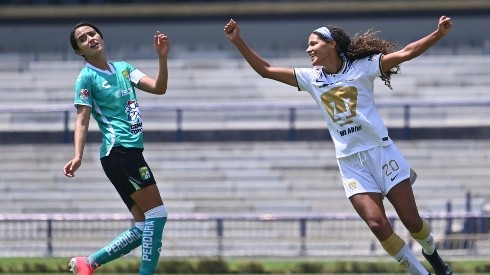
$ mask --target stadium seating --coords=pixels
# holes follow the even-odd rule
[[[331,142],[287,142],[191,143],[150,143],[146,145],[145,154],[171,213],[332,213],[353,211],[343,192]],[[0,199],[5,206],[0,211],[7,213],[126,213],[125,208],[100,167],[97,144],[87,144],[84,163],[74,179],[69,179],[62,175],[62,168],[72,155],[72,145],[2,145],[0,188],[3,195]],[[453,211],[465,211],[468,192],[471,196],[471,210],[479,211],[490,198],[490,188],[488,184],[490,157],[490,143],[483,141],[433,141],[398,142],[399,146],[420,175],[414,187],[421,211],[432,212],[445,211],[448,203],[452,203]],[[439,195],[444,189],[444,196]]]
[[[353,212],[340,186],[332,145],[328,142],[256,143],[181,143],[147,144],[146,156],[155,174],[170,213],[322,213]],[[98,144],[87,144],[84,164],[74,179],[66,179],[61,172],[62,166],[72,156],[72,145],[2,145],[0,185],[3,195],[0,199],[3,213],[126,213],[125,207],[101,171],[98,159]],[[427,141],[403,142],[397,143],[420,175],[414,187],[420,210],[424,212],[445,211],[451,202],[453,211],[467,211],[467,192],[471,192],[471,210],[480,210],[489,199],[490,191],[488,185],[489,143],[482,141],[463,140],[459,141]],[[169,61],[170,79],[168,94],[160,98],[140,93],[141,104],[160,102],[177,104],[191,100],[195,103],[224,102],[275,102],[279,101],[312,102],[307,94],[296,92],[294,88],[260,78],[241,60],[173,60]],[[475,69],[485,75],[490,61],[489,57],[428,56],[403,65],[401,74],[393,77],[394,92],[389,91],[380,81],[376,81],[377,97],[381,100],[415,100],[452,99],[456,100],[479,99],[485,91],[480,87],[489,85],[486,77],[473,79]],[[0,78],[5,84],[0,92],[1,101],[12,105],[61,103],[71,104],[73,82],[82,64],[81,60],[63,61],[33,61],[25,64],[14,58],[9,62],[20,62],[1,73]],[[488,108],[482,109],[476,117],[474,107],[458,108],[455,113],[434,109],[414,112],[414,125],[487,125]],[[187,238],[189,250],[178,246],[181,238],[169,238],[168,245],[172,255],[189,255],[190,250],[199,255],[213,254],[213,239],[206,247],[201,237],[193,240],[201,249],[192,246],[193,238]],[[12,123],[31,129],[52,121],[50,117],[37,116],[33,119],[16,114],[2,114],[2,129],[9,130]],[[210,116],[224,127],[229,123],[238,124],[240,113],[228,118],[226,114],[214,111],[193,114],[197,121],[207,121],[201,116]],[[311,241],[321,247],[317,251],[310,246],[310,252],[318,255],[345,248],[345,242],[340,242],[330,250],[324,250],[323,236]],[[397,110],[379,109],[388,124],[397,124],[403,115]],[[272,63],[278,65],[308,66],[306,58],[291,59],[274,59]],[[255,252],[241,248],[235,251],[240,241],[230,237],[226,251],[240,255]],[[155,63],[145,60],[135,60],[132,64],[151,75],[155,70]],[[145,124],[162,128],[162,117],[145,114]],[[365,255],[374,253],[362,242],[354,253]],[[314,127],[323,127],[323,119],[315,109],[310,116],[319,122]],[[361,230],[364,234],[362,238],[369,244],[373,238],[367,230]],[[205,128],[201,122],[186,127]],[[285,251],[283,247],[271,246],[276,252]],[[250,127],[263,127],[257,120]],[[437,227],[437,233],[443,232],[445,228]],[[462,224],[454,224],[455,229],[461,228]],[[284,247],[298,247],[294,243]],[[266,114],[258,113],[257,118]],[[392,211],[388,203],[387,210]]]
[[[355,214],[342,189],[331,141],[319,142],[158,143],[147,143],[145,153],[147,160],[153,171],[170,214],[218,214],[222,215],[249,214],[329,214],[340,213]],[[83,165],[72,180],[62,175],[62,167],[72,156],[72,145],[44,145],[0,145],[0,170],[1,214],[25,213],[29,214],[62,213],[91,214],[127,214],[127,210],[103,173],[98,158],[98,144],[87,144]],[[436,213],[446,211],[449,203],[454,212],[481,211],[490,200],[490,188],[488,184],[490,159],[490,142],[473,140],[429,140],[425,141],[403,141],[396,143],[419,174],[414,189],[420,211],[424,213]],[[217,241],[214,221],[173,222],[166,231],[166,256],[211,256],[219,254],[217,243],[221,243],[224,256],[271,255],[282,256],[294,256],[302,253],[302,245],[298,241],[298,225],[279,221],[266,226],[245,221],[227,221],[224,239]],[[385,254],[362,222],[333,222],[330,227],[327,222],[308,222],[308,235],[304,244],[308,255],[324,257],[343,251],[351,255],[379,256]],[[57,256],[69,256],[74,253],[88,253],[110,238],[114,229],[101,231],[100,236],[91,236],[89,242],[80,235],[80,243],[75,241],[61,223],[52,244]],[[42,241],[31,235],[32,245],[38,245],[30,251],[24,251],[22,242],[1,241],[2,246],[13,248],[2,255],[37,256],[45,250]],[[432,225],[439,242],[444,235],[446,224],[433,220]],[[465,226],[460,220],[452,223],[452,230],[459,231]],[[487,242],[480,242],[479,253],[486,253]],[[394,223],[397,232],[404,232],[401,223]],[[385,202],[388,213],[394,213],[390,204]],[[105,228],[102,222],[98,226],[91,221],[90,226]],[[360,241],[351,243],[353,233]],[[246,238],[247,234],[253,234],[253,240]],[[443,253],[462,253],[457,250]],[[70,238],[70,245],[66,245],[66,238]],[[471,197],[469,204],[467,200],[468,191]],[[73,220],[68,228],[75,227]]]
[[[331,142],[309,142],[146,143],[145,155],[155,175],[170,215],[191,214],[314,214],[355,213],[343,192]],[[73,156],[72,144],[0,144],[0,204],[0,214],[127,214],[127,210],[100,167],[97,143],[89,143],[86,147],[83,165],[74,178],[69,179],[62,175],[62,166]],[[216,221],[199,220],[199,215],[196,220],[168,222],[165,232],[164,256],[295,256],[331,257],[335,255],[388,257],[361,220],[350,222],[343,220],[307,222],[307,236],[299,238],[299,223],[278,221],[265,224],[243,220],[227,220],[222,239],[218,237]],[[264,103],[292,102],[313,104],[309,95],[286,85],[260,78],[237,54],[224,51],[222,42],[172,46],[172,58],[169,62],[169,85],[167,94],[159,97],[142,93],[138,94],[145,120],[145,129],[175,129],[175,114],[145,112],[145,106],[152,104]],[[486,140],[421,140],[396,142],[419,175],[414,187],[419,209],[424,214],[450,210],[458,212],[490,210],[490,142]],[[422,57],[402,65],[401,74],[392,77],[392,92],[379,79],[375,83],[377,102],[479,101],[488,98],[490,60],[488,42],[483,49],[434,49]],[[24,53],[0,52],[0,99],[4,106],[46,106],[50,104],[65,104],[70,107],[73,98],[73,84],[84,61],[69,50],[47,47],[51,52],[43,52],[42,45],[33,42]],[[128,226],[128,221],[58,221],[48,224],[42,220],[37,221],[0,223],[0,256],[64,256],[91,253]],[[287,113],[242,109],[231,112],[213,109],[185,113],[184,129],[265,129],[287,125],[287,118],[278,122],[268,116],[287,117]],[[410,126],[417,127],[489,126],[490,107],[469,105],[450,108],[430,107],[412,109]],[[63,117],[42,111],[29,113],[0,112],[0,131],[57,131],[63,128]],[[157,63],[154,57],[152,45],[140,46],[141,42],[136,38],[134,44],[127,43],[111,56],[122,57],[147,74],[154,75]],[[282,53],[267,60],[276,66],[309,67],[309,60],[303,49],[292,49],[299,54]],[[324,128],[324,122],[318,110],[303,110],[297,127]],[[478,252],[469,249],[441,250],[441,255],[490,255],[490,243],[487,236],[478,245]],[[388,126],[400,127],[404,122],[403,108],[378,108]],[[436,219],[430,223],[439,244],[446,236],[446,223]],[[466,225],[456,218],[449,228],[457,233]],[[403,239],[410,239],[398,221],[394,226]],[[77,0],[55,1],[59,4],[81,2]],[[387,211],[393,213],[392,208],[385,199]],[[276,47],[267,52],[275,56]],[[53,1],[43,0],[30,2],[49,3]],[[86,4],[105,1],[87,0]],[[30,47],[40,52],[30,54]],[[252,114],[247,121],[241,117]],[[20,1],[5,1],[5,5]],[[92,121],[91,131],[96,128]],[[455,55],[460,50],[465,54]]]
[[[268,101],[310,101],[309,97],[303,93],[297,92],[295,88],[273,81],[261,78],[241,59],[224,58],[220,59],[209,58],[178,60],[169,60],[169,85],[167,94],[163,97],[156,97],[140,92],[140,99],[144,102],[184,102],[191,99],[195,102]],[[393,93],[380,80],[376,81],[377,98],[398,100],[403,99],[415,100],[422,99],[478,99],[485,95],[485,89],[490,83],[486,76],[489,72],[490,56],[464,56],[428,55],[403,64],[401,74],[392,77]],[[17,66],[10,63],[7,68],[2,67],[0,94],[2,101],[14,104],[31,103],[64,103],[72,101],[74,82],[83,64],[83,60],[51,60],[15,61],[15,57],[0,56],[3,62],[18,62]],[[310,67],[309,60],[305,58],[289,58],[271,59],[270,63],[278,66],[301,67]],[[128,61],[149,75],[155,75],[157,62],[153,60],[130,60]]]
[[[343,192],[331,141],[319,142],[146,143],[145,155],[157,179],[158,185],[171,214],[192,213],[238,214],[255,213],[291,213],[296,214],[355,213]],[[0,145],[0,190],[1,214],[30,213],[65,213],[126,214],[127,210],[101,169],[98,156],[98,143],[89,143],[86,147],[84,163],[74,179],[69,179],[62,175],[62,166],[72,157],[73,149],[71,144],[41,144]],[[490,144],[487,140],[421,140],[396,142],[420,176],[414,186],[419,208],[422,213],[446,211],[450,205],[453,211],[476,211],[489,208],[490,192],[489,184]],[[168,94],[160,97],[139,93],[140,105],[159,103],[165,104],[237,102],[312,102],[306,93],[297,92],[295,88],[258,77],[243,60],[231,59],[224,60],[190,59],[186,60],[169,60],[170,78]],[[490,58],[486,56],[441,56],[435,55],[418,59],[403,65],[401,74],[393,77],[393,93],[380,80],[376,81],[376,96],[380,101],[457,100],[478,100],[486,95],[483,87],[489,86],[490,80],[485,77],[475,78],[475,74],[488,75]],[[9,105],[38,105],[56,103],[71,105],[73,83],[83,63],[79,60],[39,60],[26,63],[12,56],[8,67],[1,67],[0,79],[5,85],[0,86],[0,100]],[[344,241],[351,236],[341,236],[334,242],[324,234],[333,230],[309,224],[309,231],[317,232],[305,240],[310,254],[323,256],[338,250],[348,251],[356,255],[384,255],[369,231],[362,224],[348,225],[364,241],[354,244]],[[412,126],[432,127],[488,125],[489,108],[463,107],[454,108],[420,108],[412,113]],[[277,236],[269,240],[267,230],[264,238],[247,246],[247,240],[235,235],[238,228],[226,232],[223,242],[227,255],[238,256],[273,252],[277,255],[295,254],[301,248],[301,244],[289,237]],[[262,128],[271,127],[261,119],[267,117],[267,111],[256,111],[256,121],[241,121],[241,115],[249,112],[245,109],[232,114],[215,110],[192,112],[193,124],[186,124],[187,129],[239,127]],[[202,255],[216,255],[216,237],[211,235],[205,241],[197,235],[186,236],[184,244],[180,234],[171,228],[166,231],[168,254],[177,256]],[[46,125],[62,125],[61,119],[49,116],[3,113],[0,117],[0,130],[11,131],[13,126],[28,129],[41,129]],[[158,114],[145,113],[145,126],[156,129],[175,127],[173,114],[163,118]],[[400,125],[404,114],[398,109],[379,109],[388,125]],[[274,65],[309,66],[306,58],[270,59]],[[319,110],[305,111],[313,128],[325,127]],[[133,64],[148,74],[154,74],[156,62],[145,60],[133,60]],[[63,245],[63,240],[55,239],[53,245],[60,247],[56,255],[71,255],[74,249],[80,250],[80,244],[74,244],[73,249]],[[88,252],[110,236],[108,234],[82,243]],[[437,236],[442,236],[446,228],[441,222],[434,225]],[[456,232],[464,226],[460,221],[451,225]],[[19,255],[26,255],[20,244],[11,244],[19,246]],[[393,213],[392,207],[386,202],[387,211]]]
[[[455,103],[462,102],[462,106],[452,107],[412,107],[410,121],[411,127],[421,127],[488,126],[490,113],[490,108],[480,103],[486,102],[485,87],[490,86],[490,80],[487,76],[490,63],[490,56],[428,55],[402,65],[401,74],[392,77],[393,92],[379,80],[375,81],[376,97],[377,101],[383,103],[437,102],[448,101]],[[324,128],[324,121],[307,92],[298,92],[295,88],[270,80],[261,78],[241,59],[199,57],[192,59],[170,59],[169,64],[169,86],[166,96],[155,96],[140,91],[139,100],[144,113],[146,105],[164,104],[170,108],[175,105],[223,104],[252,103],[260,104],[297,103],[313,107],[297,113],[298,127]],[[4,83],[0,89],[0,99],[6,106],[42,106],[46,104],[60,104],[71,110],[70,106],[73,99],[73,85],[79,70],[84,63],[80,60],[64,60],[60,57],[56,59],[27,61],[17,56],[1,55],[0,59],[18,64],[9,68],[1,68],[0,81]],[[202,129],[206,128],[225,129],[230,127],[239,128],[269,128],[284,124],[280,127],[288,127],[287,108],[280,111],[258,110],[251,112],[244,107],[231,110],[220,109],[185,111],[183,124],[186,129]],[[0,129],[8,131],[17,130],[46,130],[44,126],[49,123],[49,130],[63,130],[63,112],[45,112],[41,113],[14,113],[5,111],[0,114]],[[175,112],[157,113],[152,109],[144,114],[146,129],[175,129],[176,117]],[[405,113],[402,107],[386,107],[380,104],[379,111],[389,127],[400,127],[404,125]],[[308,58],[290,58],[274,58],[269,61],[278,66],[310,67]],[[154,75],[156,70],[156,60],[130,60],[131,63],[149,75]],[[469,101],[478,102],[479,106],[463,103]]]

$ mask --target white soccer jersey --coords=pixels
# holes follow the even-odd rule
[[[337,158],[344,157],[379,146],[384,146],[392,143],[385,125],[376,108],[373,95],[374,79],[382,75],[380,67],[381,53],[353,61],[345,61],[340,71],[335,74],[327,74],[321,67],[307,68],[298,68],[294,69],[299,91],[308,91],[319,106],[326,120],[331,137],[335,145]]]

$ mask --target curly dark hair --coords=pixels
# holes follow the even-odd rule
[[[344,30],[334,25],[329,25],[327,27],[331,33],[333,38],[337,44],[338,49],[345,54],[346,58],[352,61],[375,54],[387,54],[396,51],[398,47],[395,43],[382,39],[376,35],[380,32],[370,29],[362,33],[358,33],[351,38],[346,34]],[[400,67],[398,64],[397,66],[388,71],[383,72],[383,74],[380,78],[384,81],[385,85],[392,89],[391,82],[390,82],[392,74],[396,74],[400,72]]]

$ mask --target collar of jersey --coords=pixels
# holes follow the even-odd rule
[[[343,60],[342,66],[341,67],[337,73],[332,73],[334,74],[328,73],[323,69],[326,67],[322,66],[314,66],[315,69],[319,69],[325,76],[332,75],[343,74],[347,72],[348,68],[348,63],[350,63],[346,60]]]
[[[110,68],[110,71],[106,70],[102,70],[102,69],[96,67],[89,63],[86,63],[86,67],[88,67],[99,72],[104,73],[110,75],[115,73],[115,69],[113,65],[114,64],[108,63],[108,64]]]

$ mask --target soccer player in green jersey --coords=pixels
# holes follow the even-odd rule
[[[102,143],[100,149],[100,156],[102,167],[134,218],[135,225],[124,232],[98,251],[87,257],[73,257],[69,263],[74,275],[91,275],[99,267],[128,253],[141,245],[142,249],[140,275],[150,275],[154,274],[160,255],[163,229],[167,219],[167,212],[151,170],[143,157],[143,123],[135,91],[135,87],[152,94],[161,95],[167,91],[168,75],[167,61],[169,50],[169,41],[166,35],[156,31],[154,38],[154,46],[159,62],[158,70],[155,79],[146,75],[126,62],[108,62],[106,55],[103,35],[97,27],[88,22],[82,22],[74,26],[70,36],[70,41],[75,53],[83,57],[86,62],[77,79],[74,89],[74,102],[77,112],[74,135],[74,156],[64,167],[64,174],[68,177],[73,177],[82,164],[84,148],[91,114],[95,119],[102,134]]]

